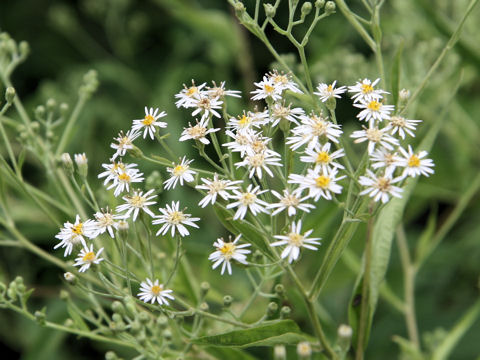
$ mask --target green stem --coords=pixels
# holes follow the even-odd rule
[[[63,153],[68,141],[69,140],[75,124],[78,119],[80,113],[87,99],[87,95],[80,95],[78,100],[72,113],[69,118],[61,137],[55,153],[55,157],[59,157]]]

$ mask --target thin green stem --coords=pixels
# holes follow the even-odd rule
[[[76,104],[68,120],[59,142],[57,149],[55,153],[55,157],[57,158],[63,153],[68,141],[69,141],[74,126],[77,121],[81,111],[85,104],[88,96],[80,94]]]

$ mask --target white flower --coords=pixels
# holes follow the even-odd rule
[[[321,238],[307,238],[313,232],[313,228],[302,235],[301,232],[302,223],[301,220],[296,223],[292,221],[291,229],[288,235],[275,235],[274,238],[281,240],[271,243],[271,247],[287,245],[280,255],[282,259],[288,257],[288,262],[291,263],[299,257],[301,247],[312,250],[319,250],[313,245],[320,245]]]
[[[235,118],[230,118],[227,124],[227,127],[232,128],[238,131],[240,130],[249,129],[253,127],[260,127],[266,124],[270,121],[268,117],[268,111],[258,112],[253,113],[249,111],[246,114],[244,111],[242,115]]]
[[[405,133],[409,134],[410,136],[415,137],[414,131],[416,130],[417,123],[421,122],[423,120],[417,120],[405,119],[404,117],[398,116],[392,116],[389,120],[392,130],[391,134],[393,135],[398,131],[399,136],[403,139],[405,139]]]
[[[268,147],[268,143],[273,139],[264,136],[260,133],[253,133],[250,139],[249,145],[247,149],[247,155],[254,155],[258,154],[263,153],[270,157],[281,157],[281,155]]]
[[[195,222],[200,220],[200,218],[192,218],[190,214],[187,214],[179,210],[179,201],[173,201],[170,207],[167,203],[166,208],[161,208],[159,209],[162,214],[156,217],[157,219],[152,221],[152,224],[163,224],[156,234],[158,236],[159,234],[164,235],[171,229],[171,236],[173,237],[176,231],[183,237],[190,234],[188,230],[185,226],[186,225],[198,228]]]
[[[283,196],[274,190],[271,190],[272,194],[280,200],[278,203],[272,203],[267,206],[268,209],[277,209],[272,212],[272,216],[274,216],[286,209],[287,209],[288,216],[292,216],[296,215],[297,209],[307,212],[310,212],[310,209],[314,209],[315,207],[313,204],[303,203],[302,202],[309,198],[307,197],[309,196],[303,197],[298,196],[296,192],[291,192],[287,189],[283,190]]]
[[[307,148],[305,151],[306,156],[301,156],[300,159],[303,162],[309,163],[313,163],[324,168],[328,168],[332,166],[337,168],[344,169],[344,166],[332,160],[342,157],[346,154],[342,148],[331,153],[330,152],[331,143],[325,143],[322,147],[319,143],[312,149]]]
[[[203,208],[209,204],[214,204],[217,198],[217,194],[223,198],[224,200],[228,200],[231,196],[228,192],[239,188],[235,185],[244,182],[241,180],[233,181],[227,180],[223,180],[218,178],[218,174],[215,173],[213,180],[202,178],[200,179],[204,184],[196,186],[196,189],[206,190],[207,194],[198,204]]]
[[[93,250],[93,244],[89,247],[91,248],[85,247],[83,248],[78,255],[74,264],[74,266],[80,266],[79,272],[84,272],[89,269],[92,264],[98,264],[105,259],[99,257],[99,256],[105,248],[101,248],[96,254]]]
[[[331,84],[320,83],[317,87],[318,92],[314,92],[314,94],[319,96],[321,101],[324,102],[331,98],[341,98],[340,94],[344,93],[347,89],[346,86],[345,86],[340,87],[336,89],[335,90],[336,80]]]
[[[264,201],[259,199],[257,196],[264,193],[269,190],[264,190],[260,191],[259,185],[252,189],[253,185],[251,183],[245,192],[233,190],[234,194],[230,197],[237,200],[237,201],[227,205],[227,209],[238,207],[238,208],[234,216],[233,220],[242,219],[244,218],[248,210],[250,210],[254,216],[261,212],[268,213],[268,211],[264,208],[269,205]]]
[[[60,229],[60,232],[54,237],[62,241],[53,247],[55,249],[60,248],[65,248],[64,257],[65,257],[71,254],[74,245],[81,243],[83,247],[86,247],[84,236],[91,239],[96,237],[97,233],[95,229],[95,224],[93,220],[88,220],[82,223],[78,214],[76,217],[75,223],[73,224],[69,222],[64,223],[64,227]]]
[[[237,98],[241,97],[241,91],[235,90],[226,90],[225,87],[225,81],[222,81],[218,87],[214,81],[212,81],[212,82],[214,86],[212,87],[207,87],[207,92],[210,98],[221,98],[227,96],[237,97]]]
[[[339,143],[338,139],[342,133],[341,127],[327,120],[322,114],[318,115],[312,113],[310,116],[301,116],[300,119],[302,124],[292,129],[293,136],[287,138],[287,144],[291,145],[291,149],[294,151],[306,143],[308,148],[314,148],[317,143],[326,141],[320,141],[320,139],[324,140],[328,139],[335,143]]]
[[[404,149],[400,147],[399,149],[403,156],[400,160],[400,166],[405,167],[404,172],[403,170],[402,178],[408,176],[415,177],[421,175],[427,176],[427,177],[435,171],[431,168],[435,165],[431,159],[423,159],[428,155],[428,151],[421,151],[417,154],[414,153],[411,146],[409,144],[408,148],[408,152]]]
[[[115,160],[118,156],[122,157],[125,156],[127,150],[133,148],[133,141],[140,136],[140,131],[135,131],[131,129],[125,134],[121,130],[117,138],[113,138],[116,142],[117,140],[117,144],[114,143],[110,144],[111,148],[115,149],[116,151],[112,157],[111,161]]]
[[[329,200],[333,199],[331,193],[340,194],[342,190],[342,186],[338,185],[336,182],[346,177],[344,176],[336,177],[338,170],[335,168],[330,169],[326,168],[317,167],[314,169],[308,169],[306,176],[295,174],[290,174],[288,183],[298,184],[299,186],[298,192],[301,192],[306,189],[310,190],[307,197],[312,198],[316,201],[321,197]]]
[[[214,128],[208,129],[208,125],[209,119],[207,118],[202,118],[200,122],[197,121],[196,125],[192,126],[189,122],[189,127],[184,129],[179,140],[179,141],[183,141],[191,139],[197,140],[206,145],[208,145],[210,142],[206,137],[207,134],[221,130],[218,128]]]
[[[121,218],[117,215],[113,215],[107,207],[107,211],[103,210],[94,214],[95,220],[96,218],[95,225],[95,230],[99,236],[107,231],[112,238],[114,238],[114,233],[113,229],[118,230],[118,224],[115,220]]]
[[[372,168],[375,169],[381,168],[385,168],[385,172],[393,173],[396,167],[401,165],[400,164],[401,159],[396,152],[391,152],[382,147],[378,148],[370,155],[370,159],[372,162]]]
[[[194,105],[193,99],[195,96],[199,96],[199,94],[202,94],[202,90],[206,83],[204,83],[198,86],[197,87],[192,79],[192,86],[188,87],[184,84],[184,90],[183,88],[180,92],[174,96],[178,99],[175,104],[177,108],[182,107],[186,108],[193,107]]]
[[[195,179],[193,175],[197,173],[190,169],[189,164],[194,160],[186,160],[186,157],[184,156],[181,161],[181,163],[176,165],[172,168],[167,168],[167,170],[172,176],[164,182],[164,186],[166,190],[168,190],[175,187],[179,180],[182,187],[184,182],[191,182]]]
[[[116,211],[119,212],[127,211],[121,218],[125,219],[129,218],[133,211],[133,221],[136,221],[139,211],[142,210],[146,213],[150,215],[151,217],[155,217],[154,213],[150,210],[149,210],[148,206],[156,204],[156,201],[149,201],[158,195],[153,195],[149,196],[154,190],[152,189],[143,194],[143,192],[138,190],[134,191],[133,195],[128,195],[121,198],[127,202],[121,205],[117,206]]]
[[[271,109],[272,112],[271,117],[271,122],[272,122],[271,126],[275,126],[283,119],[287,120],[296,124],[299,125],[298,120],[300,116],[304,116],[306,114],[302,108],[291,108],[291,105],[285,106],[285,104],[275,103]]]
[[[403,179],[399,177],[392,179],[392,173],[387,172],[382,176],[378,176],[374,174],[371,170],[367,169],[367,176],[360,176],[359,181],[360,184],[368,188],[364,190],[358,195],[363,195],[367,194],[371,197],[377,202],[380,200],[385,204],[389,199],[389,195],[399,198],[401,198],[402,189],[396,186],[391,185]]]
[[[163,117],[167,115],[165,111],[158,113],[159,109],[157,108],[153,109],[151,106],[149,110],[145,105],[145,117],[142,119],[137,119],[133,121],[132,131],[141,131],[141,129],[144,129],[143,138],[146,138],[147,134],[148,133],[153,141],[156,130],[155,126],[156,127],[164,128],[168,126],[166,122],[160,122],[156,120]]]
[[[384,96],[381,94],[388,94],[388,92],[379,89],[375,91],[374,86],[381,80],[378,78],[372,82],[366,78],[361,81],[357,82],[354,86],[350,86],[348,91],[355,94],[350,98],[354,99],[354,102],[369,102],[373,100],[377,100],[382,98]]]
[[[362,130],[354,131],[350,137],[355,138],[354,143],[360,143],[368,140],[368,154],[372,154],[378,144],[388,150],[392,150],[394,149],[393,145],[398,145],[399,141],[387,133],[391,129],[388,127],[380,129],[377,127],[372,127],[370,128],[365,128]]]
[[[105,163],[101,166],[107,170],[103,172],[98,175],[98,178],[107,177],[104,181],[104,185],[106,185],[111,181],[115,181],[119,173],[120,172],[124,172],[128,169],[132,169],[138,166],[135,163],[125,164],[120,161],[118,162],[113,162],[109,164]]]
[[[262,153],[258,153],[251,155],[247,155],[243,161],[235,163],[236,167],[246,166],[249,170],[249,178],[252,178],[255,173],[260,180],[262,177],[262,169],[269,175],[273,178],[273,173],[267,166],[282,166],[281,158],[277,157],[266,152]]]
[[[127,169],[124,171],[120,170],[115,178],[113,182],[107,189],[111,189],[115,187],[114,196],[116,197],[125,191],[130,192],[130,183],[138,183],[144,181],[143,174],[144,173],[140,173],[137,169]]]
[[[146,278],[146,281],[140,283],[140,291],[137,295],[140,299],[146,303],[150,302],[154,304],[156,300],[160,305],[169,305],[169,301],[166,299],[174,300],[174,298],[171,294],[172,290],[164,288],[163,284],[159,284],[159,280],[157,279],[153,282],[148,278]]]
[[[218,118],[221,118],[221,115],[215,110],[221,109],[223,102],[217,98],[211,98],[207,96],[199,95],[192,98],[191,103],[191,107],[196,107],[196,109],[192,112],[192,116],[196,116],[197,114],[202,113],[202,118],[209,118],[210,114]]]
[[[74,158],[75,162],[78,167],[84,166],[88,164],[88,160],[85,153],[81,153],[83,154],[74,154]]]
[[[282,92],[284,88],[281,83],[275,83],[273,79],[270,79],[266,76],[264,76],[262,81],[253,84],[258,88],[250,93],[254,95],[250,98],[253,100],[259,100],[264,99],[269,97],[276,101],[280,100]]]
[[[228,136],[234,139],[234,141],[222,144],[222,146],[225,146],[233,152],[240,152],[240,156],[243,158],[247,152],[250,148],[250,144],[252,143],[252,138],[254,134],[253,130],[249,129],[245,129],[243,130],[239,130],[235,133],[230,130],[226,130],[225,133]]]
[[[247,265],[246,258],[246,254],[252,253],[251,251],[243,248],[251,246],[251,244],[236,245],[241,236],[241,234],[235,238],[234,242],[224,242],[223,238],[218,238],[216,242],[215,241],[213,245],[217,250],[210,254],[208,259],[214,262],[212,269],[216,268],[223,263],[221,271],[222,276],[226,267],[230,276],[232,272],[230,260],[235,260],[243,264]]]
[[[303,92],[299,89],[297,84],[292,80],[292,78],[291,74],[278,73],[278,72],[279,71],[275,70],[274,71],[267,74],[268,79],[273,82],[273,83],[277,89],[281,92],[285,90],[289,90],[295,93],[301,93]]]
[[[370,101],[363,101],[358,104],[354,104],[354,106],[363,109],[357,116],[361,121],[368,121],[371,128],[374,124],[375,120],[379,122],[390,118],[390,114],[394,109],[394,105],[384,105],[383,103],[374,99]]]

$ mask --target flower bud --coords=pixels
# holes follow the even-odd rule
[[[311,12],[312,8],[312,3],[308,1],[304,3],[301,8],[301,16],[304,17],[308,15]]]
[[[121,236],[125,236],[128,234],[129,226],[128,222],[124,220],[120,220],[119,222],[118,220],[118,230]]]
[[[274,6],[270,4],[264,4],[264,8],[265,12],[267,18],[273,18],[275,16],[276,12],[276,10]]]
[[[62,301],[65,301],[69,299],[70,297],[70,293],[69,295],[68,291],[62,289],[59,296]]]
[[[336,8],[336,6],[334,2],[332,1],[327,1],[325,5],[325,10],[324,10],[326,15],[330,15],[335,12]]]
[[[142,329],[142,325],[139,321],[135,320],[130,325],[130,332],[135,335],[139,333]]]
[[[147,312],[141,312],[138,316],[138,320],[143,324],[147,324],[150,320],[150,318]]]
[[[204,302],[203,301],[200,305],[200,310],[205,311],[205,312],[209,310],[209,306],[208,303]]]
[[[201,296],[204,297],[208,292],[210,288],[210,284],[207,282],[205,281],[200,284]]]
[[[39,122],[35,121],[32,121],[30,125],[30,129],[31,128],[33,132],[38,132],[39,128],[40,130],[40,126]]]
[[[121,315],[125,315],[125,308],[123,304],[119,301],[114,301],[111,306],[111,308],[113,312]]]
[[[287,318],[291,313],[291,308],[288,306],[283,306],[281,309],[280,314],[281,318]]]
[[[128,296],[126,297],[125,297],[124,301],[126,312],[126,314],[130,317],[135,317],[137,313],[137,308],[136,310],[135,302]]]
[[[63,153],[61,156],[62,165],[64,170],[68,176],[70,176],[74,173],[73,172],[74,169],[72,160],[69,154],[67,153]],[[68,274],[66,272],[64,276],[67,281],[69,280],[67,279],[65,275]],[[69,274],[71,274],[72,273],[68,273]]]
[[[325,0],[316,0],[315,3],[315,7],[319,9],[323,8],[323,7],[325,4]]]
[[[17,298],[17,287],[15,282],[13,280],[9,285],[7,292],[7,295],[10,300],[15,301]]]
[[[238,17],[242,16],[245,12],[246,11],[245,7],[243,3],[239,1],[235,3],[234,7],[236,14]]]
[[[118,360],[118,357],[115,352],[111,351],[108,351],[105,355],[105,360]]]
[[[22,40],[19,44],[19,50],[20,56],[23,60],[24,59],[29,55],[30,51],[30,47],[28,43],[29,42],[23,41]]]
[[[262,260],[263,256],[263,255],[259,250],[255,250],[255,251],[252,256],[253,256],[253,261],[256,263],[260,262]]]
[[[40,105],[36,107],[34,113],[36,118],[39,119],[43,119],[45,115],[46,110],[44,106],[42,105]]]
[[[270,302],[267,307],[267,316],[272,317],[278,310],[278,304],[274,302]]]
[[[410,97],[410,91],[404,88],[399,91],[399,100],[403,103],[405,103]]]
[[[286,355],[287,355],[285,346],[283,345],[275,345],[274,350],[274,360],[286,360]]]
[[[297,344],[297,355],[298,355],[300,359],[310,359],[312,353],[311,344],[305,341]]]
[[[35,320],[36,320],[38,324],[42,326],[45,325],[46,320],[46,316],[44,311],[38,311],[38,310],[34,312]]]
[[[351,327],[347,325],[343,324],[341,325],[340,325],[337,331],[338,339],[337,338],[337,343],[343,353],[346,353],[349,349],[351,344],[351,340],[353,333],[353,331]]]
[[[275,292],[278,296],[283,297],[284,293],[285,293],[285,289],[283,285],[284,284],[276,284],[274,288]]]
[[[157,319],[157,323],[158,325],[161,329],[165,329],[168,325],[168,319],[165,315],[161,314]]]
[[[13,102],[13,101],[15,97],[16,93],[15,89],[12,87],[7,87],[6,91],[5,92],[5,99],[9,105],[10,104]]]
[[[64,279],[68,282],[74,285],[75,284],[77,279],[75,275],[74,274],[70,272],[66,272],[65,274],[64,272]]]
[[[223,303],[224,307],[228,308],[232,304],[233,300],[232,296],[228,295],[225,295],[223,298]]]
[[[65,326],[69,328],[73,328],[75,324],[74,323],[72,319],[68,318],[67,318],[64,323],[64,327]]]
[[[332,97],[329,97],[325,103],[327,109],[333,112],[336,108],[336,101],[335,97],[331,96]]]
[[[79,174],[82,178],[86,178],[88,173],[88,160],[84,152],[81,154],[75,154],[74,157],[77,168]]]
[[[51,112],[55,110],[57,105],[57,103],[55,99],[51,98],[47,100],[46,105],[47,111]]]
[[[61,116],[64,117],[66,116],[69,110],[69,105],[66,103],[61,103],[59,109]]]
[[[0,296],[3,296],[5,293],[6,289],[6,285],[2,282],[0,282]]]
[[[172,334],[170,330],[169,329],[165,329],[162,334],[164,338],[168,341],[170,341],[172,338]]]

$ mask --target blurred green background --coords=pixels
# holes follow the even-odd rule
[[[100,86],[81,114],[74,139],[67,150],[71,153],[87,151],[92,181],[111,153],[108,145],[120,129],[129,129],[132,119],[142,117],[144,105],[158,107],[168,113],[169,129],[173,136],[168,141],[178,154],[195,155],[190,145],[175,140],[191,118],[188,112],[175,109],[173,95],[191,81],[226,81],[227,88],[241,90],[245,95],[270,67],[273,59],[263,45],[238,24],[226,1],[214,0],[90,0],[68,1],[42,0],[0,0],[0,30],[8,32],[15,39],[30,42],[31,56],[13,75],[14,86],[30,113],[50,97],[73,106],[83,73],[92,68],[98,72]],[[420,181],[406,211],[406,228],[412,249],[424,227],[431,212],[437,215],[437,228],[451,211],[480,169],[480,44],[476,19],[480,19],[480,9],[476,8],[467,23],[459,43],[448,55],[409,114],[413,118],[424,120],[417,137],[417,142],[444,110],[447,118],[430,156],[436,162],[435,175]],[[417,317],[421,334],[449,328],[478,297],[480,246],[480,201],[477,193],[460,219],[420,272],[416,286]],[[386,69],[389,74],[395,52],[403,42],[401,88],[414,90],[442,49],[467,5],[467,0],[392,0],[385,3],[382,13]],[[340,85],[352,84],[361,77],[378,78],[373,55],[340,12],[320,22],[310,39],[307,56],[315,82],[337,80]],[[3,357],[40,360],[101,358],[108,347],[43,329],[9,312],[1,311],[0,316],[0,340],[4,345]],[[61,272],[47,263],[18,248],[4,248],[0,253],[0,272],[5,282],[21,274],[28,285],[36,288],[32,302],[39,307],[48,304],[48,317],[61,322],[67,314],[59,298]],[[217,283],[216,288],[240,298],[247,285],[239,270],[233,277],[246,286],[235,288],[230,281],[211,271],[205,254],[210,252],[212,240],[224,232],[210,210],[201,214],[205,226],[186,247],[188,252],[199,259],[199,279]],[[397,359],[398,347],[390,338],[395,334],[406,337],[405,321],[387,303],[379,302],[366,359]],[[338,324],[347,322],[347,308],[355,276],[341,261],[320,302],[330,315],[323,318],[329,334],[334,335]],[[47,249],[52,248],[52,238],[59,230],[45,224],[30,204],[19,201],[13,211],[23,216],[22,230],[34,242]],[[480,352],[478,320],[456,349],[452,359],[474,359]],[[387,279],[398,294],[402,294],[402,274],[397,249],[394,245]],[[347,134],[358,127],[349,99],[339,102],[338,117]],[[294,48],[278,35],[268,31],[274,46],[297,71]],[[318,231],[326,243],[338,222],[335,216],[328,224],[319,220],[323,215],[321,211],[309,218],[308,225],[320,224]],[[42,186],[45,180],[38,164],[27,159],[26,177],[30,183]],[[194,191],[183,188],[162,197],[161,204],[178,197],[185,203]],[[247,99],[234,100],[229,103],[231,113],[238,113],[249,104]],[[300,272],[308,273],[310,267],[318,266],[319,260],[305,255]],[[362,229],[351,243],[351,247],[359,256],[363,248]],[[159,151],[157,146],[142,142],[145,153]],[[362,13],[361,1],[348,1],[348,5]],[[196,196],[189,208],[193,215],[201,215],[195,206]],[[451,102],[452,91],[460,80],[460,90]],[[148,174],[154,167],[142,163],[142,170]],[[281,7],[277,17],[285,18],[285,9]],[[255,1],[245,1],[248,10]],[[256,354],[264,354],[267,350],[257,350]]]

